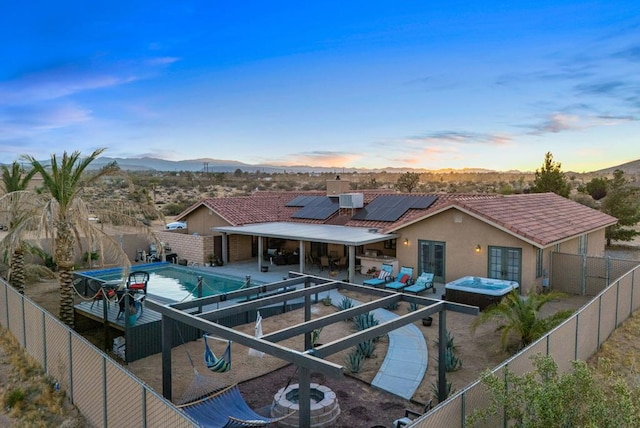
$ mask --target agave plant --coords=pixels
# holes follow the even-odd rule
[[[407,307],[408,312],[412,312],[416,311],[419,307],[419,305],[414,302],[410,302],[408,308]]]
[[[452,388],[452,382],[446,382],[446,388],[444,392],[444,395],[442,400],[440,400],[440,393],[439,388],[437,383],[432,383],[431,385],[431,389],[433,397],[437,399],[439,403],[440,402],[446,400],[451,394],[455,392],[455,389]]]
[[[396,301],[389,303],[385,308],[386,310],[393,311],[397,310],[399,305],[397,301]]]
[[[352,308],[354,305],[353,301],[349,298],[344,296],[338,305],[338,309],[340,310],[344,310]]]
[[[353,320],[356,330],[361,331],[375,326],[379,324],[379,322],[371,312],[365,312],[367,313],[360,314],[354,317]]]
[[[359,352],[357,348],[354,348],[348,355],[345,362],[346,366],[351,373],[357,373],[361,370],[364,358],[364,356]]]
[[[357,351],[365,358],[371,358],[374,354],[376,347],[374,340],[370,339],[363,342],[358,343],[356,347]]]

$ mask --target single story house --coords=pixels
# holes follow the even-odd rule
[[[340,264],[349,269],[349,280],[353,282],[355,270],[365,273],[378,269],[383,262],[392,264],[395,272],[402,266],[414,267],[416,276],[423,271],[434,273],[436,282],[449,282],[467,275],[517,281],[523,293],[547,282],[551,252],[603,256],[605,247],[605,228],[616,223],[616,218],[552,193],[506,195],[402,193],[380,190],[351,191],[348,180],[335,179],[327,181],[327,192],[259,192],[246,196],[205,199],[193,205],[175,219],[188,222],[189,233],[214,236],[214,251],[227,263],[255,258],[260,267],[272,262],[298,264],[302,273],[308,264],[330,260],[329,270]]]

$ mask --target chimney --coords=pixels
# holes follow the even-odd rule
[[[326,185],[327,189],[327,197],[339,197],[340,194],[348,193],[350,190],[350,180],[341,180],[339,174],[335,180],[328,180]]]

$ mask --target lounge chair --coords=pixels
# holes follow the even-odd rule
[[[403,289],[403,292],[408,292],[418,294],[431,288],[433,293],[437,292],[436,291],[433,281],[434,279],[434,274],[432,273],[423,272],[416,280],[414,284],[408,286]]]
[[[403,266],[398,274],[397,278],[395,281],[384,284],[384,288],[388,289],[397,290],[401,290],[408,286],[412,284],[413,268],[411,267],[407,267]]]
[[[384,284],[389,281],[393,280],[392,273],[393,267],[391,264],[387,264],[383,263],[380,271],[378,275],[374,278],[368,279],[362,282],[365,285],[376,287]]]

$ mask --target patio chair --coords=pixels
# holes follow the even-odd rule
[[[334,262],[334,268],[338,270],[342,270],[342,268],[346,268],[347,266],[347,258],[344,256]]]
[[[397,278],[395,281],[384,284],[384,288],[389,289],[396,290],[398,291],[412,284],[413,268],[409,267],[403,266],[398,274]]]
[[[156,245],[155,243],[151,243],[149,247],[149,252],[147,256],[147,262],[151,262],[160,261]]]
[[[416,280],[414,284],[408,286],[403,289],[403,292],[408,292],[418,294],[431,288],[433,293],[437,292],[436,291],[433,280],[434,280],[434,274],[432,273],[423,272]]]
[[[90,308],[93,308],[94,303],[98,302],[99,303],[106,298],[107,306],[109,306],[111,301],[116,295],[115,288],[107,286],[94,279],[88,279],[87,292],[91,295],[93,299]]]
[[[425,413],[432,409],[432,400],[429,400],[425,405],[423,414],[410,409],[405,409],[405,413],[403,418],[397,419],[393,422],[393,428],[402,428],[407,426],[412,423],[415,419],[420,417]]]
[[[129,274],[126,283],[126,288],[131,292],[136,293],[141,292],[146,295],[147,293],[147,287],[149,279],[149,273],[144,271],[134,271]]]
[[[374,286],[372,287],[377,287],[386,283],[393,280],[392,274],[393,266],[390,264],[383,263],[380,270],[379,274],[374,278],[368,279],[363,281],[363,285]]]
[[[330,270],[331,266],[330,262],[329,257],[325,255],[320,257],[320,263],[321,271],[323,271],[325,267],[326,268]]]

